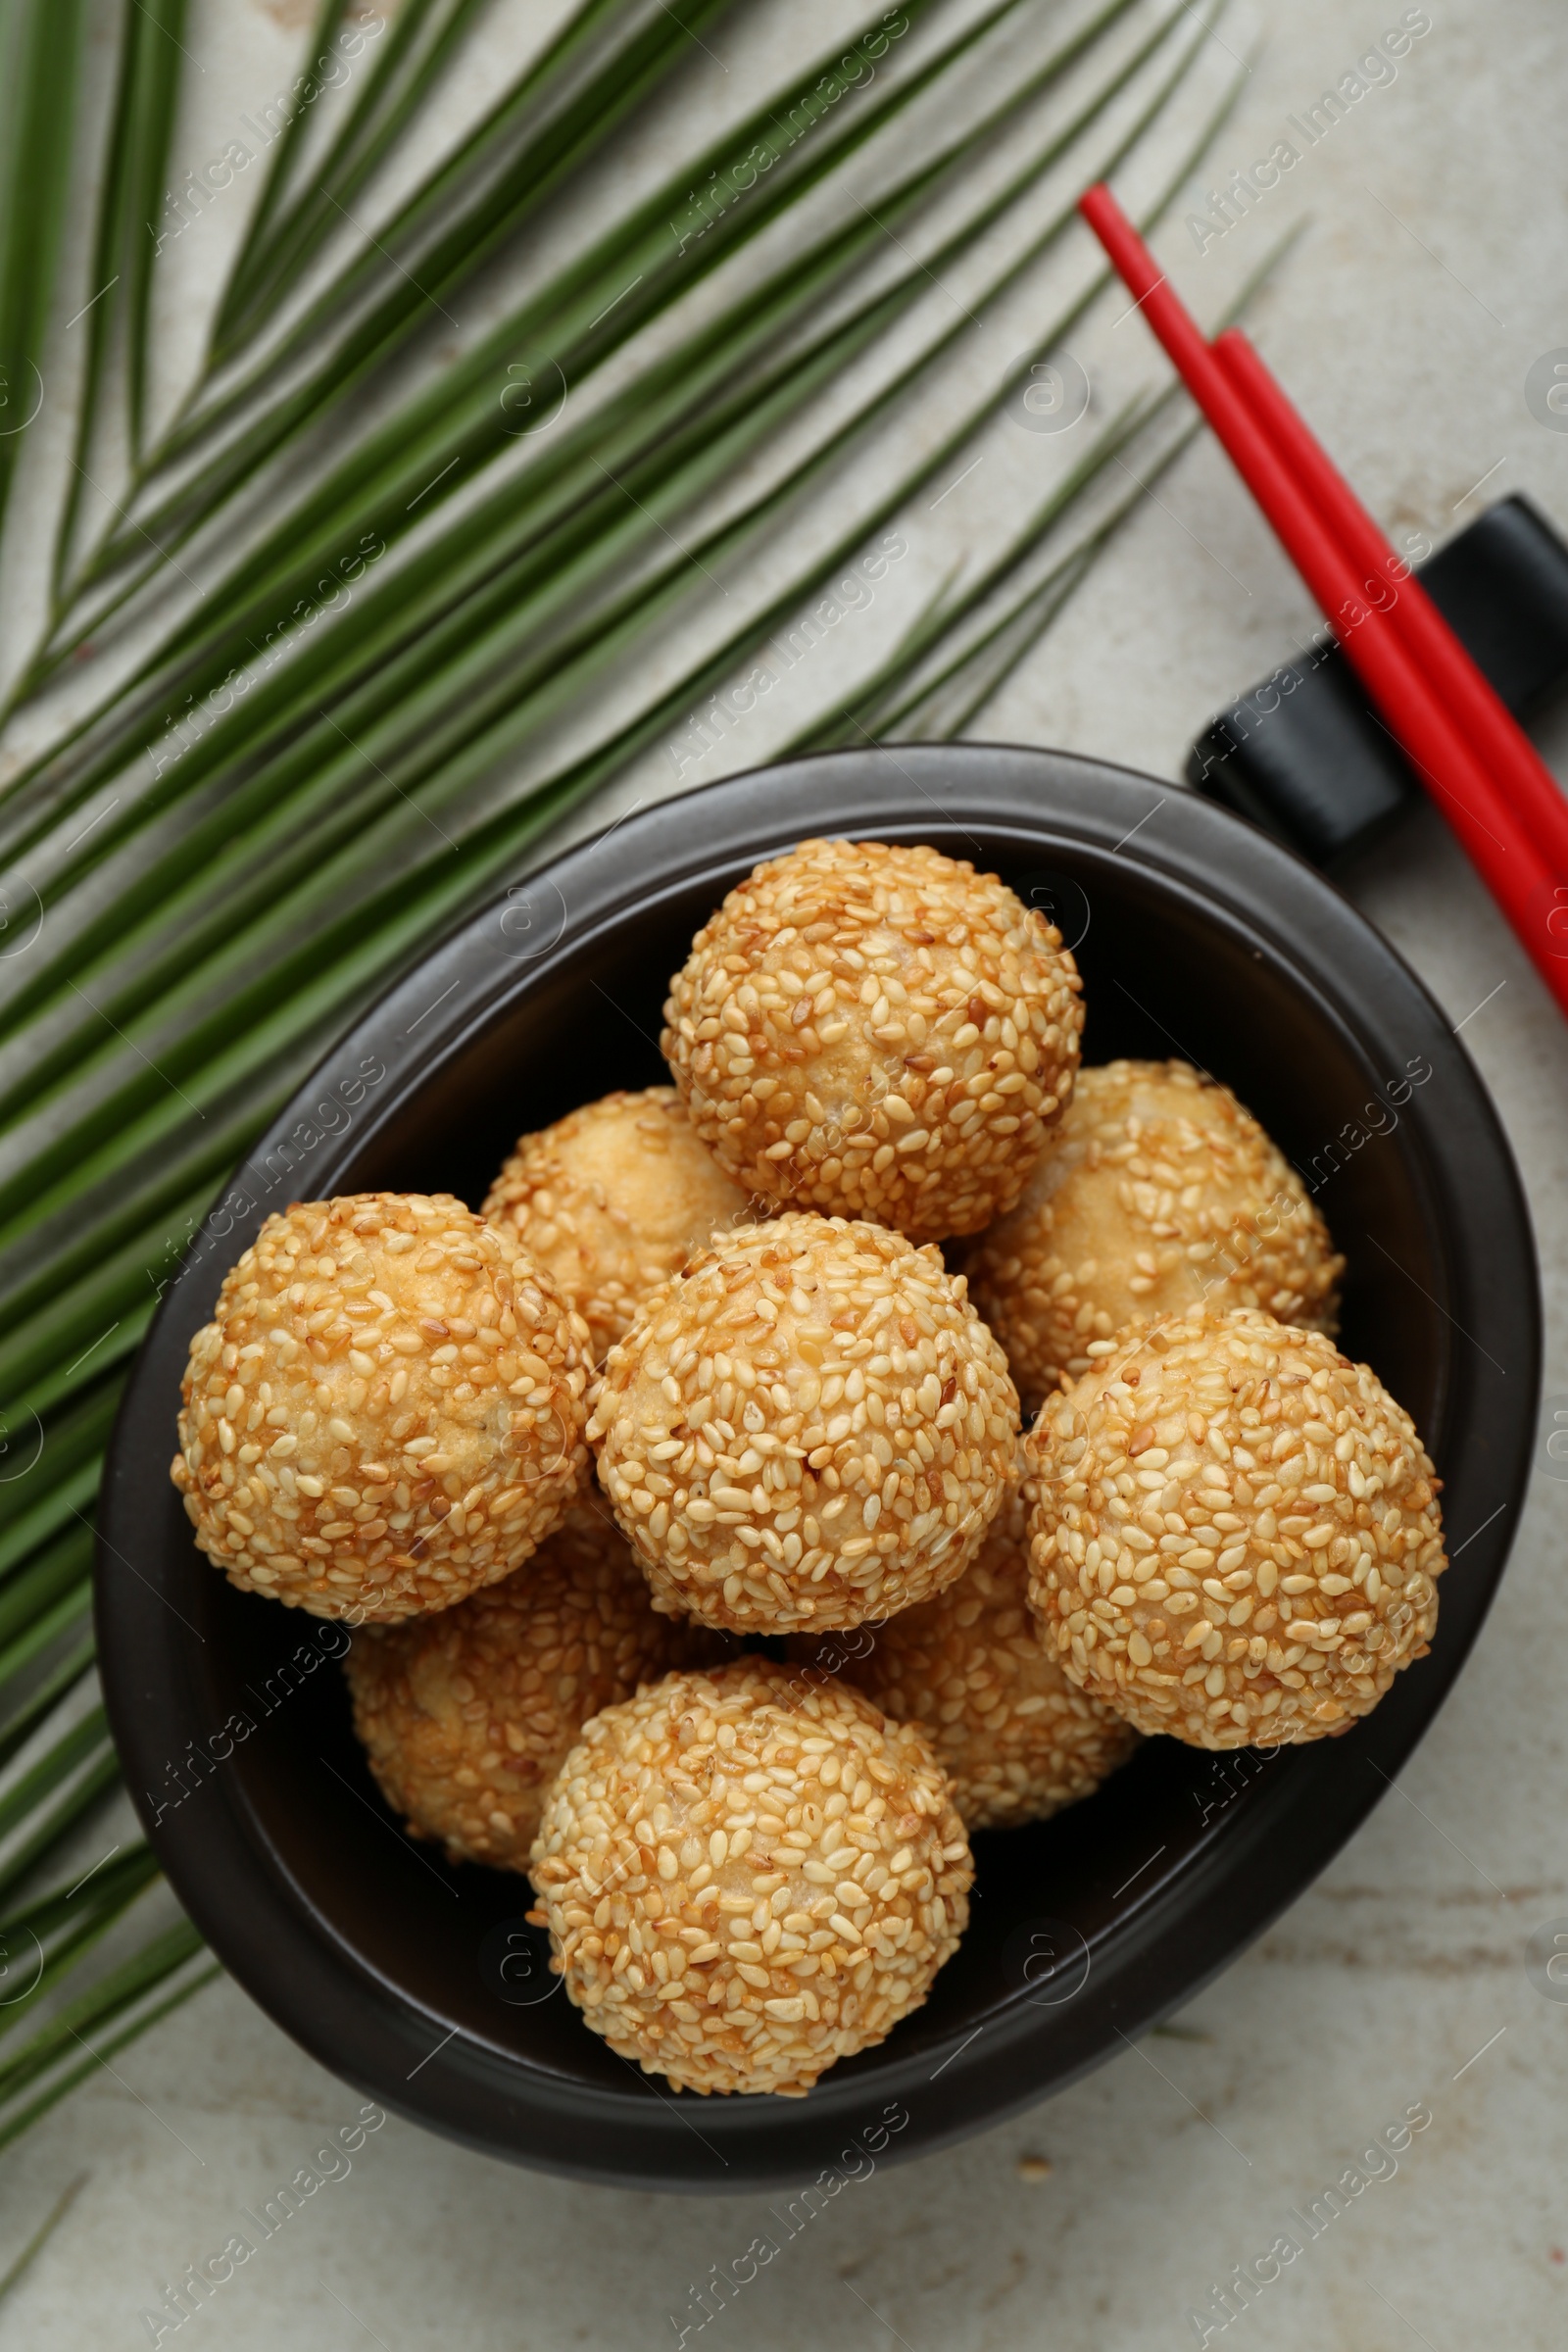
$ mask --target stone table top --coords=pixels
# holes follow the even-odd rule
[[[1256,2262],[1388,2127],[1416,2112],[1420,2129],[1224,2329],[1223,2342],[1269,2352],[1469,2352],[1480,2343],[1543,2352],[1568,2341],[1568,2004],[1542,1998],[1524,1964],[1531,1932],[1568,1911],[1568,1487],[1538,1470],[1500,1595],[1460,1683],[1397,1786],[1301,1900],[1173,2023],[1055,2099],[958,2147],[851,2182],[704,2331],[716,2349],[966,2352],[1007,2346],[1171,2352],[1202,2335],[1190,2317],[1235,2266]],[[1437,540],[1502,490],[1526,489],[1568,529],[1568,441],[1526,411],[1528,365],[1568,337],[1562,291],[1568,202],[1561,144],[1568,23],[1551,0],[1431,0],[1430,23],[1399,69],[1304,156],[1273,201],[1278,221],[1311,220],[1256,317],[1268,356],[1375,512]],[[692,2290],[764,2228],[768,2200],[617,2193],[507,2168],[392,2120],[177,2335],[229,2352],[631,2352],[698,2341]],[[151,2340],[142,2313],[186,2265],[203,2261],[362,2104],[224,1980],[127,2050],[0,2160],[0,2269],[74,2180],[79,2194],[0,2313],[0,2352],[103,2352]],[[1145,504],[983,724],[989,737],[1077,748],[1174,779],[1200,724],[1314,627],[1305,596],[1217,450],[1201,437]],[[1548,1300],[1548,1392],[1568,1392],[1568,1031],[1439,819],[1425,810],[1344,881],[1447,1008],[1500,1110],[1530,1190]],[[1397,0],[1267,0],[1245,92],[1213,154],[1242,165],[1400,18]],[[304,6],[235,0],[211,55],[230,59],[228,96],[281,76]],[[1234,283],[1275,232],[1261,209],[1201,257],[1175,223],[1160,246],[1196,305]],[[943,576],[944,548],[911,525],[909,570],[927,592]],[[1543,741],[1563,774],[1568,729]],[[639,789],[671,789],[666,761]]]

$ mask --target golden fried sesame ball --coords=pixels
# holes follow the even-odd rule
[[[521,1571],[430,1617],[364,1629],[345,1659],[357,1732],[384,1795],[414,1835],[444,1838],[449,1857],[524,1871],[548,1787],[590,1717],[692,1657],[694,1643],[717,1639],[657,1615],[636,1559],[601,1502],[575,1504]]]
[[[321,1616],[384,1622],[449,1606],[514,1571],[557,1525],[583,1477],[587,1329],[512,1243],[452,1196],[376,1193],[293,1205],[269,1219],[222,1284],[214,1319],[192,1340],[172,1472],[202,1549],[238,1585]]]
[[[530,1870],[570,2000],[619,2054],[690,2090],[803,2093],[837,2060],[878,2043],[923,1999],[965,1926],[972,1865],[963,1828],[923,1733],[889,1721],[857,1691],[756,1657],[710,1672],[678,1672],[589,1721],[549,1793]]]
[[[625,1339],[610,1351],[590,1426],[601,1481],[647,1572],[657,1607],[741,1633],[853,1625],[923,1599],[962,1573],[1000,1503],[1017,1457],[1017,1399],[1000,1348],[937,1254],[880,1226],[792,1211],[766,1223],[737,1229],[648,1298]]]
[[[841,1636],[793,1638],[794,1654],[823,1670],[840,1672],[893,1719],[920,1723],[949,1781],[954,1800],[969,1832],[1045,1819],[1094,1790],[1137,1746],[1137,1736],[1120,1717],[1069,1682],[1042,1641],[1028,1606],[1028,1508],[1019,1486],[1012,1486],[971,1567],[935,1598],[902,1612],[877,1629],[862,1626]]]
[[[973,1246],[965,1260],[976,1305],[1002,1341],[1028,1411],[1033,1412],[1060,1380],[1082,1375],[1129,1324],[1200,1305],[1262,1307],[1284,1322],[1334,1334],[1343,1258],[1335,1254],[1326,1225],[1294,1169],[1229,1089],[1182,1062],[1123,1061],[1080,1069],[1073,1097],[1014,1209]]]
[[[1324,1335],[1289,1328],[1257,1309],[1196,1310],[1133,1332],[1086,1377],[1045,1406],[1033,1437],[1030,1601],[1070,1679],[1144,1730],[1210,1748],[1305,1742],[1342,1730],[1371,1710],[1404,1665],[1426,1653],[1437,1619],[1436,1578],[1446,1565],[1436,1477],[1411,1422],[1367,1367],[1347,1361]]]
[[[1083,1018],[1077,968],[1055,930],[998,880],[925,847],[816,840],[757,868],[696,936],[688,961],[672,981],[662,1044],[698,1132],[739,1183],[777,1201],[884,1222],[921,1241],[976,1231],[1011,1207],[1074,1081]]]
[[[492,1186],[481,1214],[506,1228],[588,1323],[596,1363],[625,1331],[642,1297],[672,1274],[718,1229],[752,1219],[757,1212],[695,1134],[674,1089],[657,1086],[638,1093],[614,1093],[570,1114],[546,1130],[521,1138]]]

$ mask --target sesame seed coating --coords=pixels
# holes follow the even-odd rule
[[[1110,1355],[1043,1409],[1031,1442],[1031,1603],[1068,1677],[1139,1728],[1208,1748],[1299,1743],[1342,1731],[1370,1711],[1404,1666],[1426,1653],[1437,1620],[1436,1581],[1446,1564],[1435,1474],[1409,1418],[1366,1366],[1349,1363],[1324,1335],[1288,1328],[1258,1309],[1197,1310],[1128,1333]]]
[[[973,1564],[937,1597],[903,1612],[875,1631],[862,1626],[841,1637],[794,1637],[798,1655],[825,1670],[839,1672],[895,1720],[917,1722],[926,1733],[968,1832],[1043,1820],[1089,1793],[1133,1753],[1138,1737],[1120,1717],[1070,1682],[1042,1641],[1028,1606],[1029,1553],[1027,1503],[1016,1484],[1010,1491]]]
[[[561,1974],[585,2022],[623,2056],[690,2090],[804,2093],[834,2061],[878,2043],[923,1999],[965,1927],[972,1864],[962,1826],[923,1733],[888,1721],[857,1691],[753,1657],[719,1670],[676,1673],[589,1721],[548,1796],[530,1869]]]
[[[214,1318],[191,1342],[172,1473],[202,1548],[235,1585],[321,1616],[384,1622],[449,1606],[514,1571],[557,1525],[586,1470],[587,1329],[511,1242],[452,1196],[379,1193],[295,1204],[269,1219],[222,1284]]]
[[[777,1201],[883,1222],[921,1240],[976,1231],[1011,1208],[1074,1079],[1083,1021],[1079,974],[1057,932],[998,880],[926,847],[815,840],[755,869],[696,936],[688,961],[672,980],[662,1045],[699,1134],[740,1184]]]
[[[1075,1091],[1015,1209],[974,1244],[965,1260],[975,1303],[1002,1341],[1028,1411],[1033,1412],[1060,1381],[1080,1377],[1129,1324],[1199,1306],[1260,1306],[1281,1321],[1335,1334],[1338,1284],[1345,1263],[1296,1171],[1229,1089],[1177,1059],[1165,1063],[1124,1060],[1080,1070]]]
[[[543,1131],[521,1137],[497,1177],[480,1212],[491,1222],[505,1226],[588,1324],[596,1363],[624,1333],[642,1297],[676,1272],[715,1230],[764,1214],[725,1174],[694,1132],[674,1088],[657,1086],[638,1093],[617,1092],[579,1109]]]
[[[415,1835],[443,1838],[449,1858],[524,1871],[547,1790],[588,1718],[701,1652],[695,1645],[719,1640],[657,1615],[635,1558],[602,1504],[589,1500],[575,1504],[523,1569],[446,1610],[398,1625],[364,1627],[345,1659],[357,1732],[386,1799]]]
[[[739,1633],[848,1626],[920,1601],[962,1573],[1000,1503],[1018,1457],[1017,1399],[1000,1348],[937,1254],[881,1226],[790,1211],[766,1223],[737,1229],[652,1295],[608,1359],[589,1427],[602,1484],[648,1575],[656,1607]]]

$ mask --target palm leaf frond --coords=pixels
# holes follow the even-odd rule
[[[481,0],[405,0],[332,116],[297,105],[278,118],[194,380],[171,402],[155,362],[157,217],[179,97],[190,0],[125,0],[75,311],[83,330],[74,441],[57,504],[55,603],[19,683],[34,747],[0,786],[0,855],[38,902],[38,939],[0,970],[0,1941],[37,1949],[37,1981],[0,2010],[0,2147],[214,1974],[189,1924],[154,1928],[161,1887],[151,1850],[103,1827],[119,1772],[91,1681],[90,1507],[125,1364],[215,1192],[341,1029],[442,933],[514,877],[555,824],[667,740],[973,453],[1027,375],[1026,358],[1000,383],[973,377],[974,321],[1028,300],[1037,351],[1089,323],[1108,280],[1074,234],[1073,188],[1125,165],[1145,190],[1144,226],[1161,219],[1233,103],[1204,76],[1224,0],[906,2],[738,110],[736,123],[535,268],[536,232],[605,181],[622,133],[681,100],[693,43],[732,0],[584,0],[439,153],[427,135],[436,100],[483,28]],[[786,748],[957,731],[1003,688],[1193,430],[1169,388],[1129,397],[993,548],[964,563],[846,693],[821,686]],[[0,361],[32,368],[69,311],[59,265],[68,161],[83,152],[78,0],[20,0],[1,25],[0,187],[43,194],[35,251],[0,245]],[[493,322],[445,354],[431,326],[459,298]],[[326,57],[353,21],[339,0],[322,0],[308,56]],[[555,368],[571,393],[558,419],[520,410]],[[0,449],[0,518],[22,446]],[[387,167],[417,155],[385,198]]]

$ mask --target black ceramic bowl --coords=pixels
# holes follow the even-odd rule
[[[172,1286],[136,1367],[113,1444],[100,1520],[97,1615],[110,1716],[132,1789],[169,1878],[226,1968],[321,2063],[396,2110],[495,2155],[604,2181],[708,2192],[805,2181],[868,2129],[901,2157],[973,2131],[1083,2074],[1220,1971],[1310,1882],[1397,1773],[1457,1674],[1499,1578],[1526,1477],[1538,1384],[1539,1309],[1532,1239],[1520,1185],[1487,1096],[1444,1015],[1386,943],[1316,873],[1212,804],[1128,772],[1046,752],[969,747],[855,752],[778,765],[655,808],[529,878],[433,954],[343,1041],[243,1166]],[[879,2048],[837,2066],[806,2099],[678,2097],[608,2051],[549,1977],[519,1878],[444,1863],[405,1838],[378,1797],[354,1743],[333,1627],[231,1590],[197,1551],[168,1474],[183,1360],[226,1270],[268,1212],[295,1198],[376,1188],[453,1190],[476,1203],[513,1138],[612,1088],[659,1081],[661,1001],[697,926],[760,857],[823,832],[932,844],[998,872],[1060,920],[1086,973],[1087,1057],[1182,1054],[1229,1082],[1309,1178],[1348,1262],[1343,1340],[1410,1409],[1439,1464],[1452,1549],[1435,1647],[1348,1736],[1260,1761],[1152,1741],[1095,1797],[1044,1826],[979,1837],[973,1924],[926,2004]]]

